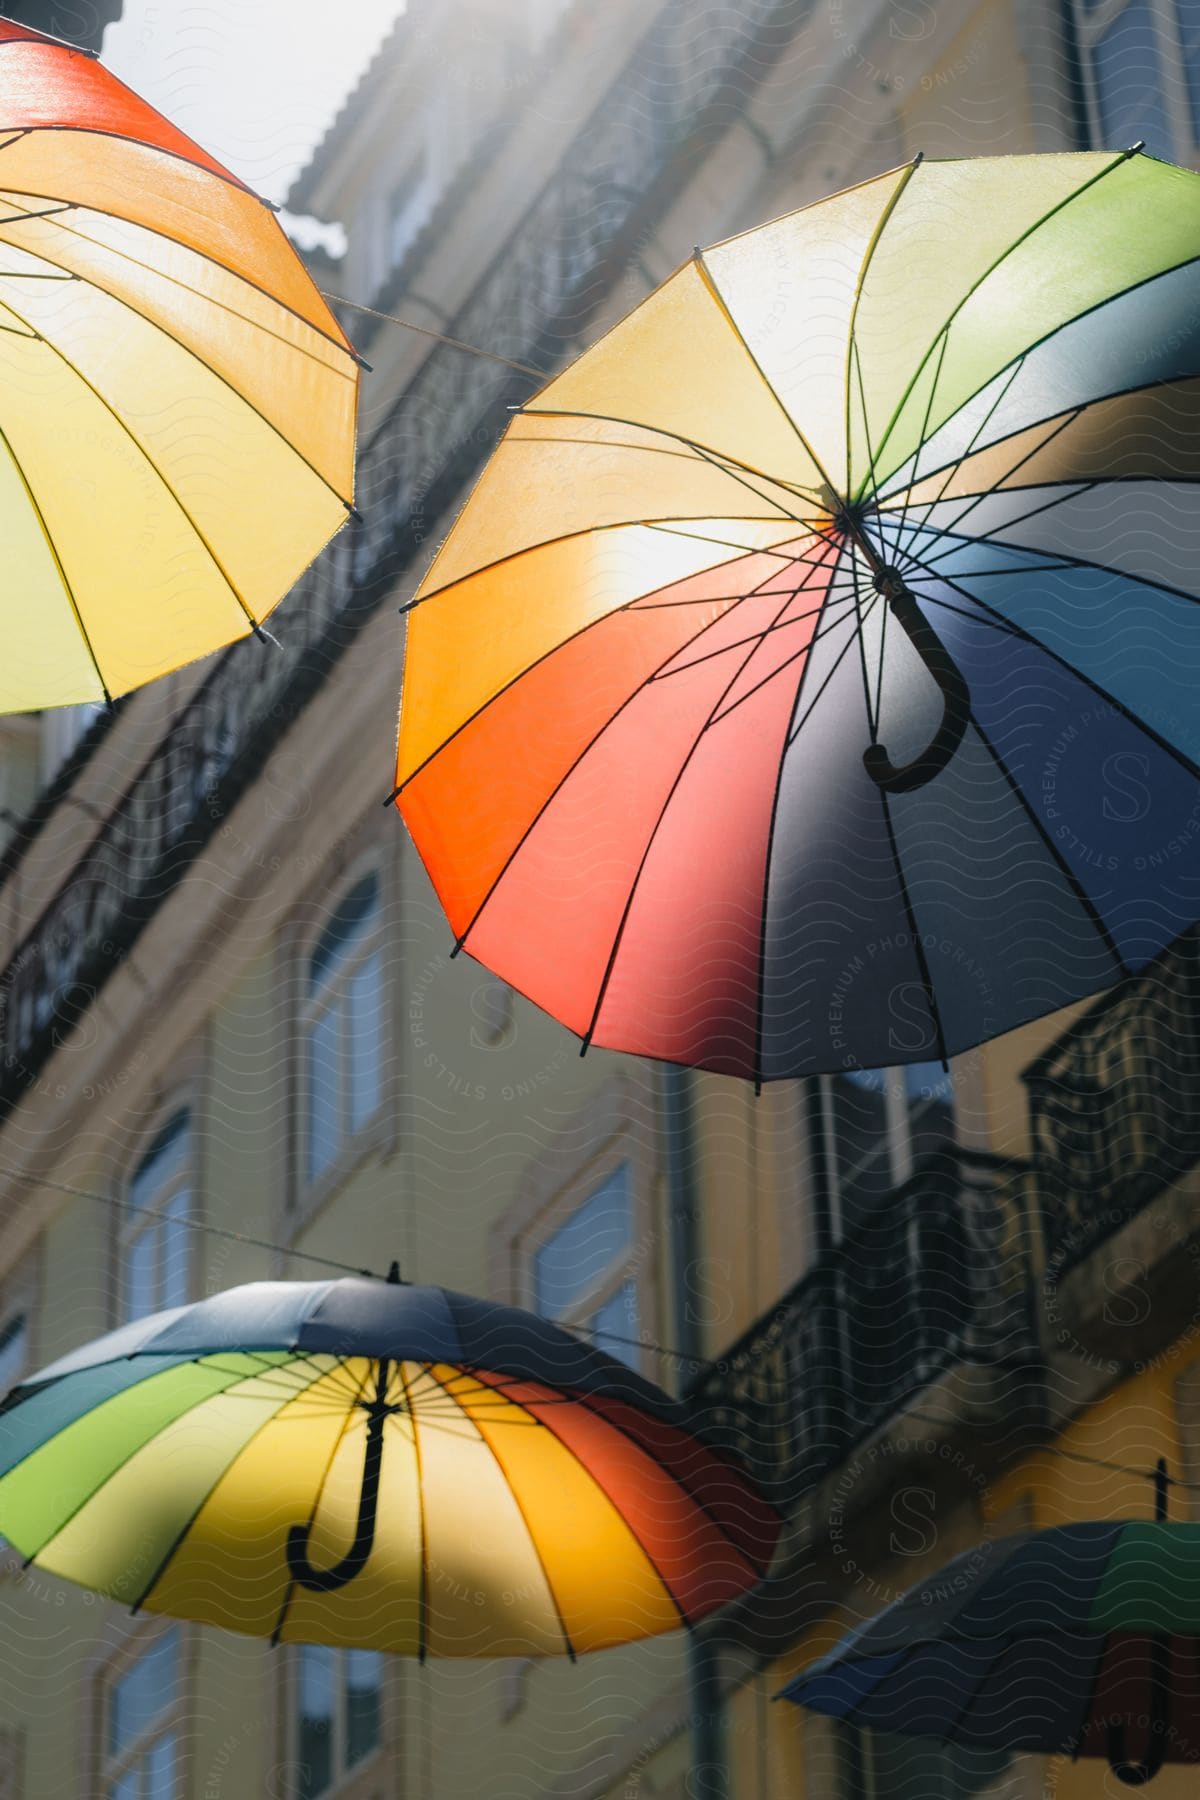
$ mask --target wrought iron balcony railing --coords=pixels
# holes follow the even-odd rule
[[[360,454],[358,499],[367,524],[347,529],[294,590],[272,623],[282,648],[247,641],[226,652],[117,802],[60,891],[0,973],[0,1117],[14,1105],[215,831],[282,732],[294,720],[366,618],[382,603],[494,443],[506,420],[506,404],[528,392],[528,380],[447,347],[432,352]],[[551,371],[577,342],[581,328],[677,185],[694,167],[697,145],[736,116],[810,11],[806,0],[671,0],[574,140],[490,268],[447,328],[451,335]]]
[[[905,1403],[956,1364],[1023,1361],[1035,1353],[1025,1164],[958,1149],[940,1152],[923,1163],[909,1181],[877,1206],[856,1232],[825,1256],[690,1389],[688,1399],[707,1438],[737,1455],[785,1508],[842,1462],[862,1440],[902,1410]]]
[[[1027,1088],[1047,1266],[1059,1274],[1079,1261],[1200,1160],[1200,928],[1184,933],[1138,977],[1128,980],[1089,1010],[1023,1073]]]

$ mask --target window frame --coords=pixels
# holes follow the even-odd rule
[[[395,1749],[398,1706],[399,1658],[379,1652],[381,1658],[380,1703],[380,1730],[378,1742],[359,1762],[346,1769],[334,1761],[332,1785],[322,1791],[316,1800],[374,1800],[381,1791],[377,1785],[389,1752]],[[289,1645],[280,1666],[277,1744],[281,1765],[290,1770],[300,1769],[299,1735],[302,1657],[305,1651],[325,1646]],[[339,1677],[334,1698],[334,1742],[344,1751],[345,1660],[349,1652],[343,1648],[327,1647],[337,1663]]]
[[[852,1179],[866,1172],[879,1158],[886,1157],[889,1189],[899,1188],[913,1176],[919,1164],[914,1153],[914,1119],[906,1084],[908,1064],[875,1071],[884,1077],[885,1136],[881,1144],[858,1160],[848,1173]],[[830,1227],[834,1242],[839,1241],[848,1227],[843,1208],[843,1177],[838,1164],[834,1077],[823,1075],[816,1077],[822,1154],[827,1175]],[[961,1142],[963,1100],[958,1069],[952,1064],[948,1077],[952,1085],[952,1120],[954,1127],[954,1142]]]
[[[660,1246],[654,1208],[657,1177],[652,1129],[655,1110],[648,1081],[621,1074],[607,1082],[561,1131],[554,1142],[529,1167],[517,1187],[515,1200],[492,1228],[489,1244],[489,1286],[494,1297],[536,1311],[535,1254],[599,1188],[625,1165],[628,1169],[632,1237],[627,1251],[557,1318],[566,1325],[586,1319],[632,1279],[637,1291],[638,1333],[646,1345],[630,1360],[638,1372],[654,1378],[658,1330]]]
[[[373,818],[364,818],[353,828],[294,913],[279,942],[282,972],[281,1003],[288,1010],[282,1023],[289,1045],[289,1152],[276,1230],[281,1241],[293,1242],[362,1164],[395,1148],[398,1066],[402,1048],[398,1016],[398,983],[395,972],[397,935],[395,912],[399,885],[398,833],[390,846],[381,836]],[[315,1015],[308,989],[310,962],[338,907],[363,879],[373,875],[377,884],[377,948],[381,954],[379,1102],[359,1129],[343,1135],[330,1162],[311,1180],[308,1172],[309,1090],[309,1028]]]
[[[91,1753],[82,1766],[90,1762],[93,1774],[91,1789],[103,1800],[109,1800],[115,1783],[131,1768],[136,1759],[173,1730],[176,1734],[175,1800],[186,1800],[192,1789],[193,1761],[190,1724],[197,1660],[197,1643],[193,1628],[172,1619],[145,1620],[140,1618],[129,1621],[128,1629],[115,1649],[105,1647],[92,1669]],[[178,1683],[175,1698],[155,1716],[152,1727],[143,1732],[117,1756],[109,1751],[110,1704],[117,1685],[160,1640],[174,1633],[178,1641]]]
[[[1184,165],[1200,162],[1200,119],[1192,119],[1176,0],[1146,0],[1153,24],[1162,78],[1161,92],[1164,110],[1172,133],[1172,160]],[[1117,152],[1130,146],[1105,144],[1093,56],[1108,31],[1130,4],[1132,0],[1071,0],[1072,20],[1079,58],[1090,147]],[[1172,79],[1172,71],[1178,71],[1178,79]]]
[[[199,1215],[200,1168],[198,1145],[196,1095],[190,1085],[173,1091],[168,1101],[155,1107],[150,1128],[139,1134],[136,1151],[128,1163],[120,1188],[120,1205],[115,1209],[112,1272],[113,1312],[117,1325],[129,1322],[127,1260],[131,1248],[151,1230],[166,1230],[167,1221],[143,1212],[132,1203],[134,1181],[179,1119],[184,1119],[187,1144],[182,1169],[167,1186],[165,1199],[158,1192],[148,1203],[154,1214],[164,1213],[183,1190],[188,1198],[182,1229],[187,1255],[184,1285],[186,1303],[198,1298],[199,1260],[195,1252],[195,1228]],[[160,1244],[156,1277],[156,1303],[144,1317],[164,1308],[162,1250]]]

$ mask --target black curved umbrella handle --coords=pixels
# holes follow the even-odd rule
[[[382,1461],[384,1424],[389,1410],[385,1400],[389,1365],[384,1361],[380,1367],[376,1398],[368,1407],[369,1420],[361,1491],[354,1538],[349,1549],[337,1564],[327,1569],[318,1569],[309,1562],[308,1550],[312,1524],[291,1526],[286,1542],[286,1559],[290,1574],[299,1585],[312,1591],[329,1592],[345,1586],[362,1572],[371,1554],[374,1542]]]
[[[1106,1751],[1110,1767],[1120,1782],[1130,1786],[1141,1786],[1153,1779],[1162,1769],[1165,1759],[1169,1721],[1169,1652],[1167,1642],[1156,1637],[1152,1642],[1151,1704],[1150,1713],[1150,1740],[1146,1756],[1137,1763],[1127,1761],[1125,1754],[1125,1726],[1121,1723],[1109,1724],[1106,1741]]]
[[[960,744],[969,724],[970,696],[965,680],[903,581],[897,575],[884,571],[875,582],[943,696],[943,716],[937,731],[925,750],[904,765],[893,764],[884,745],[873,744],[864,752],[863,762],[872,780],[887,793],[906,793],[925,785],[950,763]]]

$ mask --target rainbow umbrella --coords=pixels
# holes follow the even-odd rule
[[[110,699],[256,629],[352,509],[358,360],[267,205],[89,56],[0,18],[0,532],[5,548],[0,590],[0,711]]]
[[[1169,1763],[1200,1763],[1200,1526],[1165,1520],[1165,1477],[1160,1471],[1156,1521],[1085,1522],[1007,1537],[966,1552],[848,1636],[776,1696],[860,1726],[982,1748],[1104,1758],[1126,1785],[1142,1785]]]
[[[349,1278],[315,1283],[258,1282],[129,1325],[50,1366],[12,1392],[0,1414],[0,1531],[29,1562],[137,1608],[281,1640],[436,1656],[574,1655],[689,1626],[763,1578],[781,1522],[738,1471],[691,1435],[679,1406],[633,1371],[539,1317],[437,1288]]]
[[[702,252],[519,410],[418,592],[410,621],[397,770],[398,803],[462,948],[592,1043],[761,1080],[946,1057],[1118,981],[1200,916],[1200,552],[1194,484],[1200,472],[1200,176],[1131,152],[912,163]]]

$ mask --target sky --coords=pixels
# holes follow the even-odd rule
[[[279,203],[395,18],[405,9],[401,0],[204,0],[125,0],[123,17],[105,32],[102,59],[116,74],[266,198]]]

